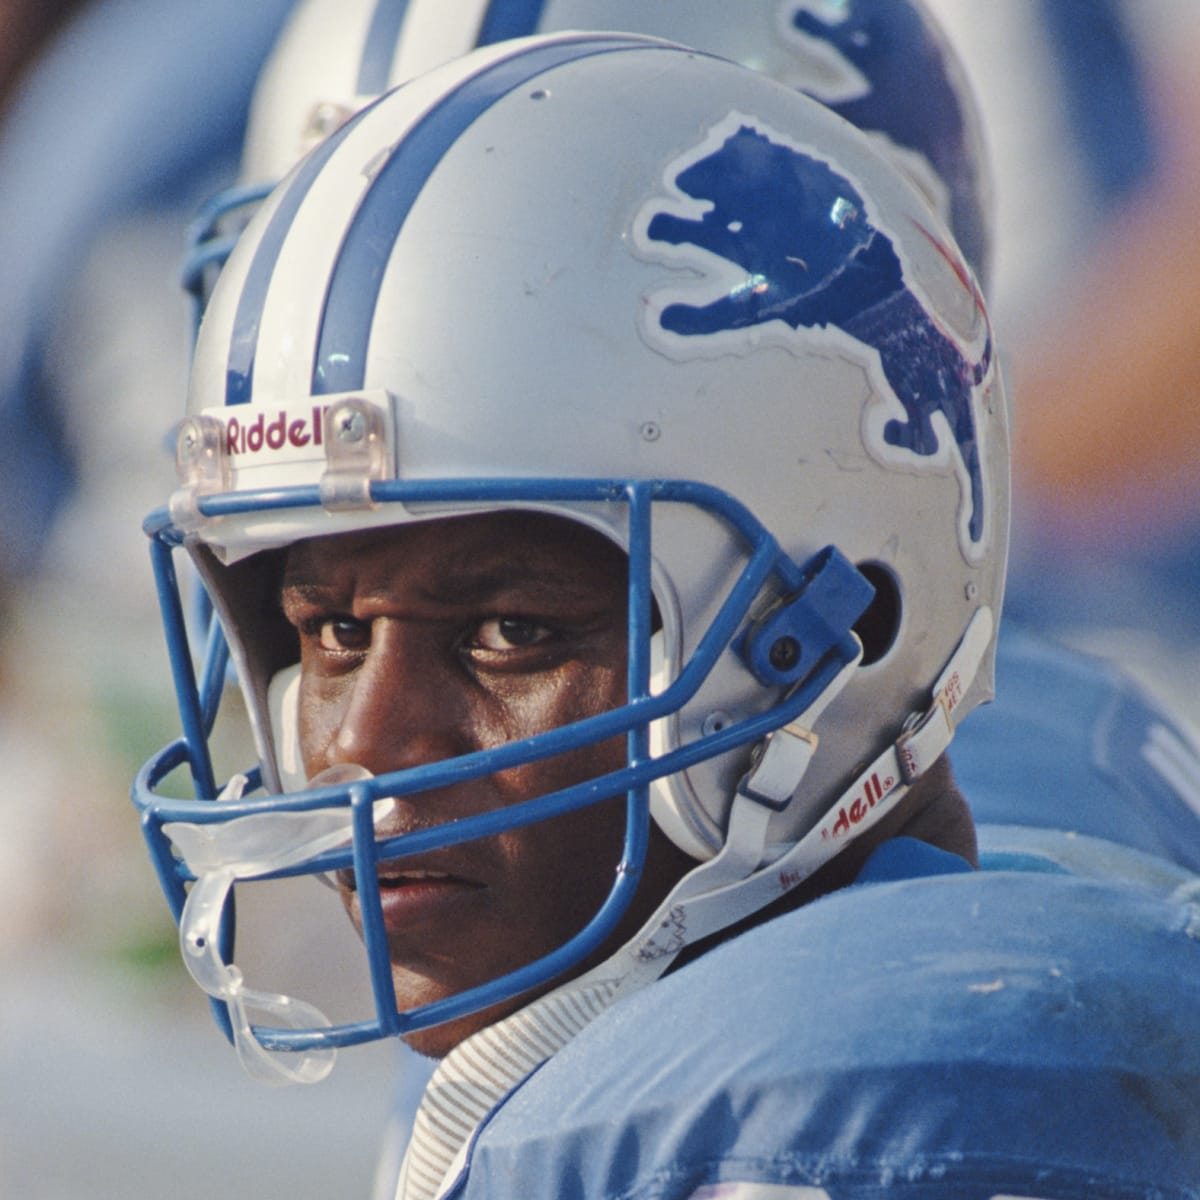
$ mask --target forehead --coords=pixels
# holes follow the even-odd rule
[[[353,578],[359,582],[413,579],[473,590],[509,586],[514,582],[539,580],[566,587],[624,586],[627,562],[624,552],[605,536],[578,522],[544,513],[513,511],[447,518],[306,540],[291,547],[287,554],[283,586],[317,585]]]

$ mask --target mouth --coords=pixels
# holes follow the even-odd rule
[[[398,863],[379,863],[377,874],[380,891],[417,887],[449,884],[458,885],[474,889],[485,886],[477,882],[445,871],[407,867],[403,867]],[[342,890],[348,892],[358,892],[357,879],[352,869],[337,871],[337,881]]]
[[[487,889],[484,883],[444,871],[406,866],[399,863],[381,863],[378,869],[379,894],[384,924],[389,934],[394,935],[410,930],[414,927],[451,919],[456,908],[469,898]],[[338,872],[338,882],[353,923],[362,931],[361,903],[353,870]]]
[[[393,888],[420,884],[432,881],[448,881],[456,878],[448,873],[439,871],[425,870],[408,870],[401,872],[390,872],[383,868],[379,871],[379,883],[381,888]]]

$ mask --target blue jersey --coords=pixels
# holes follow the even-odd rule
[[[1183,1044],[1200,979],[1194,972],[1200,923],[1188,900],[1200,862],[1200,775],[1195,737],[1119,669],[1009,624],[998,641],[998,700],[966,721],[951,749],[955,772],[977,818],[983,873],[964,875],[965,863],[902,839],[878,848],[855,886],[746,934],[619,1005],[522,1084],[483,1126],[454,1195],[497,1195],[496,1175],[521,1181],[511,1194],[791,1200],[888,1195],[923,1197],[1194,1195],[1185,1183],[1200,1179],[1200,1060],[1192,1050],[1175,1064],[1166,1046]],[[729,1148],[710,1161],[699,1152],[706,1146]]]
[[[1166,863],[1144,872],[1145,856],[1104,846],[1088,871],[1089,840],[1041,834],[1046,854],[1020,839],[1004,869],[975,872],[905,839],[877,851],[861,882],[734,938],[601,1015],[504,1099],[479,1128],[448,1194],[463,1199],[683,1200],[933,1200],[1194,1198],[1200,1195],[1200,908],[1190,902],[1191,875]],[[1052,851],[1070,840],[1080,870],[1067,870]]]
[[[1200,746],[1193,732],[1112,663],[1068,649],[1008,621],[1000,630],[997,655],[997,700],[973,713],[957,733],[950,750],[955,776],[978,822],[1056,829],[1104,838],[1200,871]]]

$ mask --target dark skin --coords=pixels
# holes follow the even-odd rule
[[[282,591],[284,613],[301,635],[300,735],[309,777],[338,764],[357,763],[377,775],[500,745],[612,708],[625,700],[626,614],[625,558],[607,539],[567,521],[505,512],[301,543],[289,553]],[[397,1000],[403,1010],[472,987],[552,951],[580,930],[604,902],[621,856],[625,803],[620,798],[528,827],[388,865],[381,872]],[[393,835],[512,805],[625,765],[623,737],[543,761],[398,801],[379,834]],[[636,898],[604,953],[627,941],[693,862],[655,831]],[[465,1037],[529,1001],[529,995],[411,1036],[408,1042],[422,1053],[441,1056]],[[344,875],[341,890],[351,918],[358,922],[357,895]]]
[[[578,524],[539,514],[509,512],[422,523],[302,542],[288,552],[281,595],[284,614],[299,634],[301,650],[300,740],[309,777],[332,767],[354,763],[377,775],[501,745],[619,706],[626,699],[626,559],[608,539]],[[622,856],[625,800],[619,798],[491,837],[382,865],[380,879],[397,1000],[402,1011],[455,994],[546,955],[579,931],[603,904]],[[388,837],[516,804],[625,765],[623,736],[545,760],[397,800],[377,832]],[[872,840],[906,831],[964,853],[969,817],[946,772],[940,788],[934,769]],[[632,904],[612,936],[590,961],[600,961],[632,936],[694,862],[653,827],[647,860]],[[469,1035],[529,1002],[528,994],[406,1038],[418,1052],[440,1057]],[[845,853],[802,888],[805,899],[848,882],[858,867]],[[358,898],[349,872],[338,881],[347,911],[361,931]]]

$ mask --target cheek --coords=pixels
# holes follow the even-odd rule
[[[531,736],[566,726],[620,706],[625,700],[624,672],[593,667],[560,673],[536,689],[525,689],[506,698],[503,708],[503,719],[494,722],[487,733],[496,738],[495,744]],[[552,758],[506,772],[497,778],[516,793],[507,802],[511,802],[621,768],[625,762],[625,735],[620,735],[597,744],[583,746]]]
[[[626,699],[625,673],[623,667],[614,668],[598,663],[572,663],[554,672],[549,672],[533,681],[526,679],[495,687],[485,708],[491,713],[495,727],[505,727],[505,740],[512,740],[568,725],[622,705]]]
[[[608,892],[623,849],[625,830],[625,800],[623,794],[501,836],[503,851],[515,878],[522,878],[535,908],[553,896],[552,913],[545,914],[550,923],[568,926],[571,934],[594,913]],[[597,744],[584,747],[492,777],[497,801],[505,807],[622,769],[626,762],[626,739],[622,734]],[[594,672],[536,700],[526,697],[527,734],[557,727],[612,708],[624,701],[624,674]]]
[[[330,749],[339,729],[347,699],[344,688],[340,689],[323,680],[315,679],[306,673],[301,678],[297,718],[297,729],[302,757],[306,771],[310,777],[330,764],[327,760]]]
[[[611,799],[504,836],[506,856],[516,894],[512,908],[512,929],[520,927],[539,953],[546,953],[576,934],[598,912],[613,885],[624,845],[625,809],[622,799]]]

